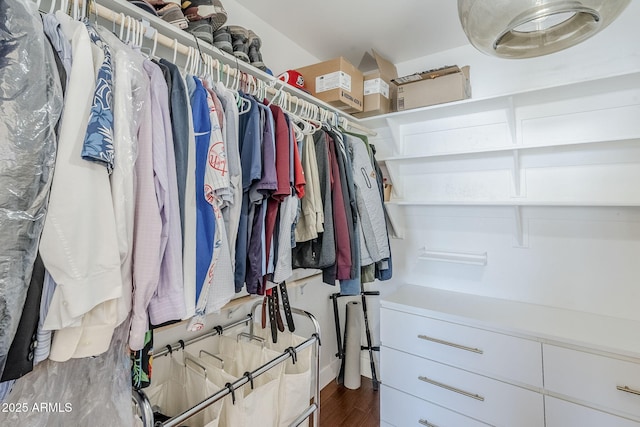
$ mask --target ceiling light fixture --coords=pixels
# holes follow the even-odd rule
[[[473,0],[458,0],[458,12],[462,27],[472,45],[482,52],[504,58],[527,58],[549,54],[575,45],[594,35],[613,22],[628,5],[631,0]]]

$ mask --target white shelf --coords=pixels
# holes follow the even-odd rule
[[[385,205],[400,206],[494,206],[498,207],[502,206],[507,207],[522,206],[524,207],[529,206],[533,207],[537,206],[544,207],[640,207],[640,201],[538,201],[516,200],[477,201],[464,200],[456,201],[452,200],[440,201],[420,201],[398,200],[391,200]]]
[[[556,144],[542,145],[515,145],[503,147],[498,147],[469,151],[457,151],[427,154],[412,156],[397,156],[380,159],[377,162],[405,162],[421,160],[437,159],[447,157],[477,156],[506,153],[510,153],[517,150],[529,151],[555,149],[553,148],[564,149],[578,149],[583,148],[588,145],[624,143],[631,143],[640,142],[639,138],[630,138],[626,139],[612,140],[579,141]]]
[[[393,196],[386,206],[397,237],[405,235],[406,207],[488,207],[513,209],[515,247],[528,247],[528,227],[522,211],[528,207],[567,208],[640,208],[640,197],[634,185],[640,174],[635,166],[640,162],[640,70],[579,82],[478,99],[470,99],[363,119],[362,123],[373,128],[386,128],[384,144],[391,155],[380,160],[385,166],[393,187]],[[424,179],[424,187],[410,188],[418,179]]]
[[[469,114],[495,109],[507,108],[511,109],[523,106],[573,98],[584,95],[613,92],[630,88],[640,87],[640,72],[609,76],[586,81],[529,90],[523,92],[511,93],[485,98],[474,98],[448,103],[435,105],[361,119],[362,124],[372,128],[382,128],[388,126],[392,123],[396,125],[403,125],[438,118]]]

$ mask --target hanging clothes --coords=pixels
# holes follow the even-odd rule
[[[117,237],[108,171],[102,164],[87,161],[77,157],[83,146],[96,86],[97,66],[103,62],[104,52],[96,45],[91,43],[87,27],[59,12],[57,16],[64,34],[71,43],[74,57],[66,97],[60,132],[60,139],[49,203],[49,211],[46,218],[40,246],[41,255],[45,266],[57,284],[45,322],[45,328],[59,330],[70,327],[80,327],[84,315],[101,303],[119,298],[122,293]],[[63,361],[74,355],[79,335],[75,331],[68,337],[58,333],[54,338],[50,357]],[[103,319],[111,324],[96,337],[96,351],[104,350],[104,345],[108,346],[110,338],[105,335],[113,332],[115,318]],[[99,240],[102,245],[94,245]]]
[[[369,154],[368,145],[364,139],[352,134],[345,134],[345,142],[353,153],[353,174],[356,187],[357,208],[360,219],[361,239],[361,259],[362,265],[369,265],[390,257],[390,252],[384,213],[384,206],[380,200],[377,174]]]
[[[215,85],[214,90],[218,95],[224,111],[226,123],[223,134],[227,149],[227,161],[230,185],[231,189],[231,199],[223,206],[222,211],[228,238],[230,255],[231,260],[235,261],[235,254],[238,229],[240,218],[242,195],[242,173],[239,147],[238,143],[239,139],[239,111],[232,91],[228,90],[220,81]],[[235,262],[232,262],[232,268],[235,272]]]
[[[253,183],[260,180],[262,171],[262,161],[260,140],[261,136],[260,127],[260,114],[256,101],[250,98],[246,98],[251,106],[248,111],[240,116],[239,125],[239,146],[241,162],[243,192],[235,255],[235,270],[234,275],[236,292],[240,292],[244,286],[247,268],[247,253],[250,234],[249,215],[249,191]]]
[[[323,231],[318,233],[318,237],[302,243],[298,243],[293,251],[293,264],[294,268],[306,268],[323,269],[335,264],[336,255],[334,223],[333,218],[332,184],[331,165],[329,159],[328,135],[322,129],[313,134],[313,139],[315,147],[319,182],[319,195],[322,202],[324,222]]]
[[[153,133],[153,151],[152,149],[155,193],[162,223],[160,247],[160,274],[158,279],[157,290],[153,293],[148,305],[150,323],[158,325],[169,321],[182,319],[185,312],[185,306],[182,279],[182,240],[174,148],[169,110],[169,90],[160,67],[149,60],[144,62],[145,69],[150,77],[150,81],[152,114],[154,122]]]
[[[208,142],[204,181],[205,197],[214,213],[215,221],[215,233],[213,237],[213,251],[207,272],[206,280],[196,306],[196,316],[190,321],[189,330],[197,330],[204,325],[204,315],[219,311],[234,295],[233,274],[225,226],[221,210],[224,202],[231,198],[230,182],[227,166],[226,146],[222,134],[221,119],[224,123],[224,115],[221,104],[217,99],[217,95],[208,87],[207,82],[203,80],[203,86],[206,90],[211,129]]]
[[[305,197],[301,197],[301,214],[295,230],[295,234],[296,242],[305,242],[317,238],[319,233],[324,232],[324,214],[322,202],[320,195],[320,184],[318,172],[318,166],[313,135],[306,135],[301,156],[302,165],[306,182],[306,190]]]

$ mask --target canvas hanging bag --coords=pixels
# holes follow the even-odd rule
[[[296,354],[295,364],[292,358],[284,362],[279,392],[279,427],[287,427],[305,410],[309,407],[311,397],[312,377],[312,347],[308,347]],[[289,347],[295,347],[305,341],[305,338],[287,331],[278,334],[278,340],[275,344],[270,340],[266,329],[262,329],[256,324],[254,328],[254,335],[265,339],[267,348],[279,353],[285,352]],[[308,426],[308,420],[305,420],[300,426]]]

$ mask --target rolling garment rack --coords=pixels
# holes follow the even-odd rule
[[[144,427],[175,427],[202,411],[251,381],[291,358],[295,358],[297,353],[311,346],[314,348],[313,357],[313,370],[314,386],[312,396],[313,402],[290,425],[296,427],[313,414],[314,426],[319,425],[320,392],[319,371],[320,325],[314,316],[306,311],[291,306],[291,312],[307,318],[311,323],[315,331],[309,338],[298,345],[290,348],[273,359],[231,383],[228,387],[220,390],[186,411],[164,422],[154,422],[151,404],[143,390],[133,390],[132,400],[139,408],[139,414]],[[255,303],[250,313],[244,319],[222,326],[216,326],[209,332],[185,342],[181,340],[175,344],[167,346],[153,355],[156,358],[184,348],[189,345],[213,336],[221,335],[226,331],[242,325],[250,325],[250,337],[254,336],[253,332],[255,312],[260,303]]]

